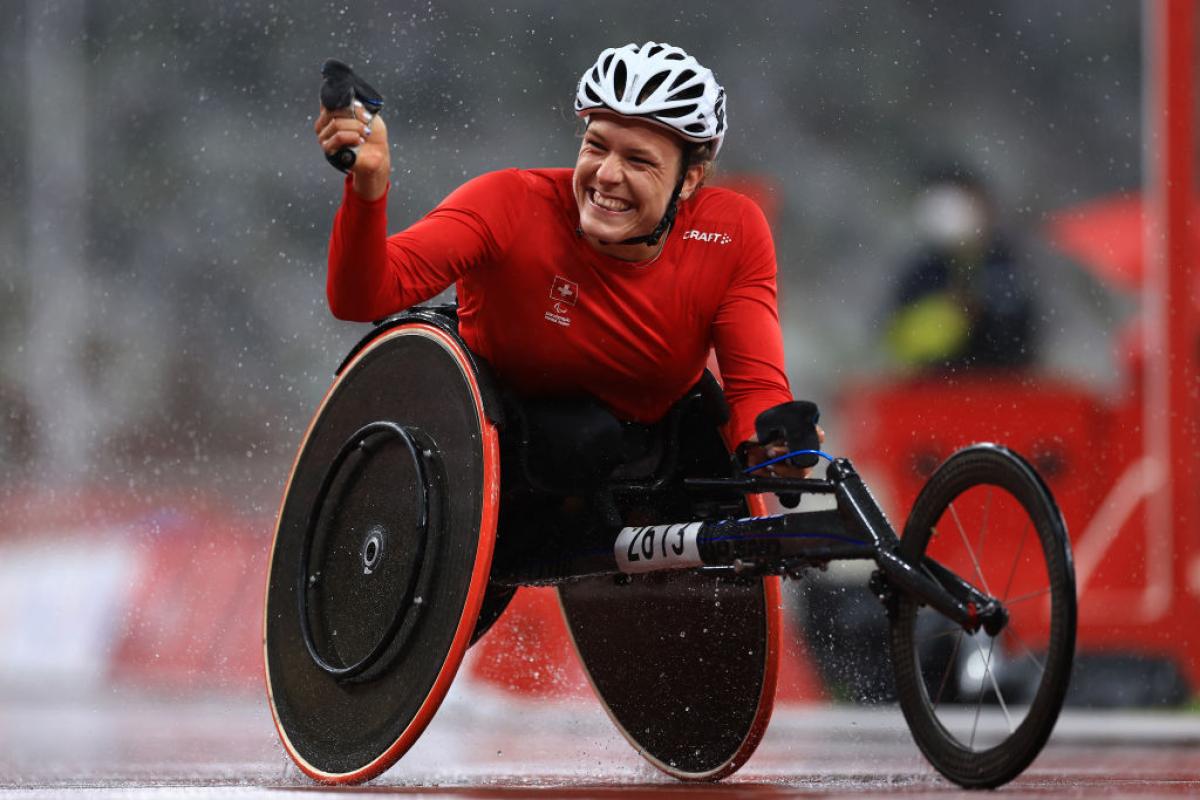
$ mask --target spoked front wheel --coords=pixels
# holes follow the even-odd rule
[[[898,596],[891,631],[891,646],[899,701],[916,743],[936,769],[955,783],[968,788],[994,788],[1017,777],[1041,751],[1055,724],[1067,690],[1075,646],[1076,610],[1074,570],[1065,526],[1051,494],[1032,467],[1012,451],[993,445],[979,445],[957,452],[934,473],[914,504],[901,541],[901,555],[911,563],[933,560],[1003,604],[1010,621],[994,638],[981,630],[972,634],[910,595]]]

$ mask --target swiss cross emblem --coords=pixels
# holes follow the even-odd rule
[[[550,294],[550,298],[557,302],[567,304],[572,306],[576,304],[579,292],[579,288],[577,283],[570,281],[560,276],[556,276],[553,283]]]

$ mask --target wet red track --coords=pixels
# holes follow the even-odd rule
[[[897,709],[802,707],[778,709],[760,750],[737,775],[717,785],[684,785],[663,776],[638,758],[594,704],[521,704],[458,685],[433,724],[411,752],[380,779],[349,792],[413,797],[514,798],[652,797],[761,798],[891,794],[953,796],[961,793],[931,771],[911,742]],[[284,758],[263,700],[255,696],[170,698],[118,692],[63,701],[6,696],[0,715],[0,797],[274,797],[346,793],[313,784]],[[1065,714],[1048,748],[1025,774],[1002,791],[1007,796],[1200,796],[1200,714],[1073,713]]]

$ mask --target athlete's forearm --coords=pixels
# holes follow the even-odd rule
[[[348,178],[342,205],[335,216],[329,251],[327,283],[327,296],[331,312],[339,319],[355,321],[373,321],[402,309],[390,278],[387,255],[386,189],[376,200],[368,201],[358,195]]]

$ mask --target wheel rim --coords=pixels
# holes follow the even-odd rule
[[[1012,492],[995,484],[980,484],[967,488],[948,503],[926,532],[925,555],[947,567],[989,595],[998,598],[1009,612],[1009,623],[994,637],[981,630],[970,634],[929,607],[913,609],[913,659],[927,708],[947,738],[969,753],[983,753],[1004,743],[1025,723],[1047,677],[1046,661],[1056,619],[1053,611],[1054,591],[1046,545],[1032,515]]]
[[[305,530],[297,577],[298,619],[303,642],[315,666],[341,682],[361,677],[387,652],[402,652],[423,608],[422,596],[430,581],[431,567],[425,556],[437,528],[430,525],[430,502],[439,502],[440,488],[433,477],[439,470],[429,469],[426,461],[435,457],[432,451],[421,446],[408,428],[382,420],[364,425],[346,440],[327,470],[314,499]],[[391,531],[382,523],[367,525],[363,531],[351,530],[347,536],[337,530],[322,537],[316,536],[322,520],[327,520],[326,508],[352,493],[372,459],[392,440],[402,443],[415,476],[417,518],[414,532],[407,535]],[[397,601],[390,613],[383,612],[384,625],[373,643],[364,647],[361,641],[338,647],[336,623],[323,626],[329,629],[319,645],[313,622],[323,616],[335,619],[356,616],[353,604],[348,611],[321,614],[313,609],[314,601],[319,601],[323,589],[320,568],[314,568],[313,550],[319,540],[329,549],[357,552],[357,565],[362,567],[361,581],[366,592],[378,592],[373,583],[384,583]],[[393,560],[408,561],[397,569],[392,581],[380,581]],[[409,545],[409,553],[400,552],[402,543]],[[322,558],[314,560],[318,567],[326,561]]]
[[[1010,450],[996,445],[982,444],[959,451],[939,467],[919,494],[905,527],[899,554],[914,565],[929,560],[945,561],[945,568],[998,598],[1007,596],[1010,625],[995,638],[961,638],[956,655],[950,625],[931,617],[911,595],[898,594],[891,629],[891,640],[898,698],[916,743],[937,770],[964,788],[995,788],[1016,777],[1034,760],[1050,736],[1066,695],[1074,652],[1076,617],[1074,570],[1065,525],[1049,490],[1029,464]]]

